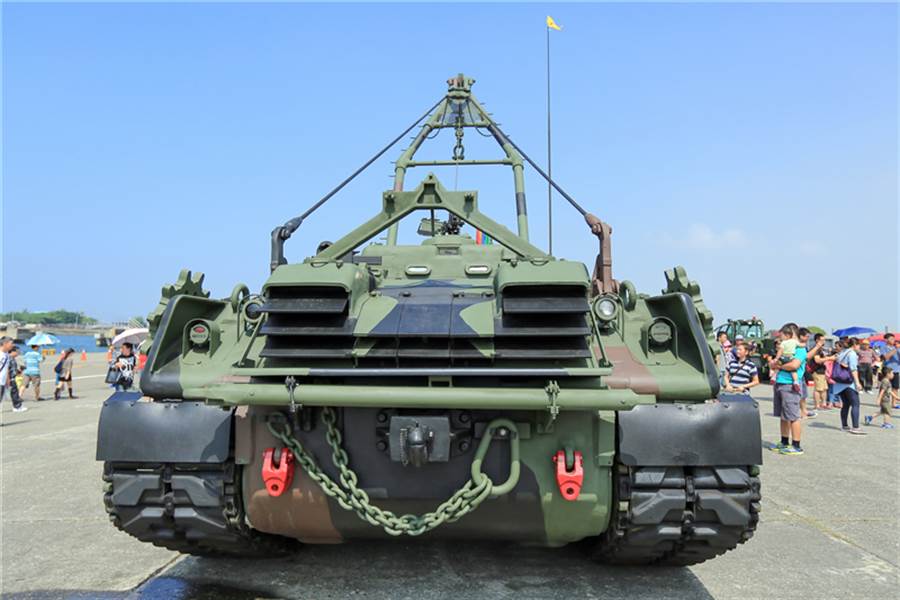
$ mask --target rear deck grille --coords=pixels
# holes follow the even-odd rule
[[[354,321],[349,315],[349,295],[344,289],[336,287],[272,287],[267,291],[268,299],[260,309],[269,315],[259,332],[266,337],[266,343],[259,356],[271,359],[282,359],[305,362],[319,360],[347,359],[352,357]]]
[[[279,365],[312,366],[352,361],[355,366],[385,368],[437,366],[479,367],[544,364],[581,366],[590,355],[587,338],[590,332],[587,317],[589,308],[585,288],[577,286],[511,286],[504,290],[500,304],[503,312],[495,319],[493,333],[472,330],[461,317],[462,311],[476,303],[492,300],[485,292],[436,283],[432,285],[384,289],[383,293],[398,299],[397,307],[370,331],[354,337],[355,319],[349,315],[349,295],[344,289],[331,287],[273,287],[268,290],[268,298],[262,309],[268,318],[259,331],[267,339],[260,356]]]
[[[508,286],[502,293],[502,315],[494,321],[495,355],[497,359],[555,361],[589,358],[590,354],[586,336],[591,332],[586,318],[589,308],[585,288],[578,286],[529,286]]]

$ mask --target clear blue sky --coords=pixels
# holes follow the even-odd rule
[[[3,310],[73,308],[109,320],[145,314],[156,305],[161,284],[173,281],[182,266],[204,271],[213,295],[226,295],[238,280],[258,290],[267,275],[269,231],[319,198],[444,94],[446,78],[462,70],[478,79],[474,90],[522,148],[545,163],[544,18],[549,11],[565,29],[554,34],[554,176],[577,200],[614,226],[614,273],[651,293],[663,287],[663,269],[682,263],[699,282],[716,317],[760,315],[773,325],[789,320],[829,327],[898,325],[898,6],[781,4],[547,5],[3,5]],[[294,261],[310,254],[321,239],[334,239],[376,210],[398,147],[305,224],[286,248]],[[459,187],[480,189],[482,208],[513,226],[511,175],[500,169],[461,172]],[[554,253],[591,264],[597,247],[577,214],[557,200]],[[533,241],[546,245],[546,190],[533,172],[527,173]],[[422,156],[450,158],[453,135],[445,133]],[[487,146],[472,138],[468,157]],[[452,186],[453,172],[437,173]],[[426,174],[412,171],[410,185]]]

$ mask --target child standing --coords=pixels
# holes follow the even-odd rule
[[[889,367],[884,367],[881,373],[877,400],[880,406],[879,412],[865,417],[865,425],[871,425],[875,417],[881,415],[883,419],[882,428],[889,429],[896,428],[891,422],[892,411],[892,406],[897,398],[897,393],[891,388],[891,382],[893,375],[893,370]]]

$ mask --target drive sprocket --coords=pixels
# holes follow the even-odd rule
[[[160,302],[149,314],[147,318],[149,333],[147,340],[142,344],[142,348],[149,348],[153,337],[159,326],[163,315],[171,299],[180,295],[186,295],[206,298],[210,297],[210,292],[203,290],[204,274],[200,272],[194,273],[188,269],[181,269],[177,281],[173,284],[162,285]]]
[[[664,272],[666,283],[666,288],[662,290],[662,293],[684,293],[691,296],[705,334],[708,339],[712,339],[713,331],[713,314],[705,304],[701,294],[699,283],[688,278],[685,267],[677,266]]]

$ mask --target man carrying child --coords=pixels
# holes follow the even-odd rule
[[[770,368],[773,372],[777,371],[774,382],[774,415],[780,419],[780,442],[771,449],[785,455],[799,456],[803,454],[801,443],[802,406],[798,373],[802,373],[801,367],[806,355],[805,348],[803,348],[802,359],[797,357],[799,350],[799,327],[793,323],[787,323],[781,330],[782,337],[778,351],[770,364]],[[781,360],[786,353],[790,353],[790,359],[786,361]],[[783,345],[790,340],[794,340],[794,344],[788,343],[786,349]]]

